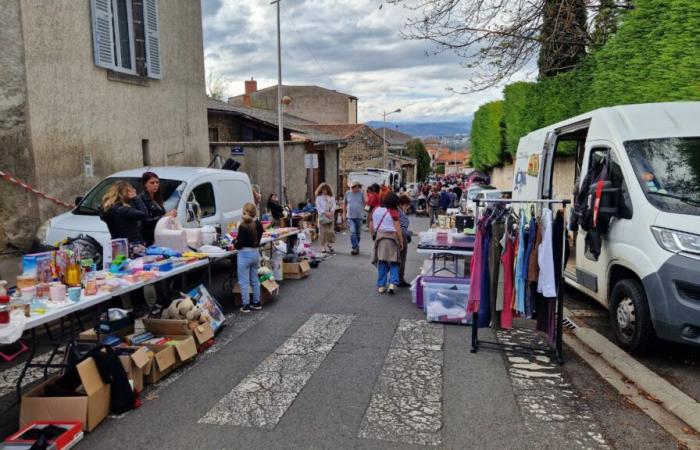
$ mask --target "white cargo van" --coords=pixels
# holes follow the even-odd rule
[[[37,234],[39,242],[46,245],[52,245],[61,240],[81,234],[89,234],[105,246],[111,238],[106,225],[100,218],[98,210],[103,196],[113,183],[120,180],[129,181],[140,194],[142,190],[141,175],[146,171],[152,171],[158,175],[166,211],[177,209],[178,218],[184,227],[192,227],[210,225],[222,228],[225,232],[227,224],[240,221],[243,204],[253,201],[251,185],[247,174],[233,171],[195,167],[152,167],[129,170],[116,173],[101,181],[82,198],[76,199],[76,207],[71,211],[52,218],[41,226]],[[191,215],[192,207],[196,203],[199,209],[198,217]]]
[[[573,248],[565,273],[566,282],[608,308],[611,322],[619,345],[632,352],[645,350],[657,338],[700,346],[700,101],[616,106],[595,110],[531,133],[520,140],[516,157],[513,192],[513,199],[552,198],[552,186],[554,154],[565,145],[576,152],[575,186],[578,192],[586,188],[588,201],[600,198],[610,214],[607,231],[603,233],[599,253],[586,251],[586,231],[577,227],[568,234]],[[605,190],[592,189],[584,184],[587,173],[604,162],[608,176]],[[556,195],[573,198],[572,192]]]
[[[363,186],[365,188],[373,184],[384,185],[398,189],[402,181],[401,176],[398,172],[385,169],[368,168],[364,171],[350,172],[348,175],[348,182],[359,181]]]

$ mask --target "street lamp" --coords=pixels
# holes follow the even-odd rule
[[[383,132],[383,149],[382,164],[382,168],[387,169],[387,155],[386,132],[386,118],[388,115],[401,112],[400,108],[390,112],[383,111],[383,129],[382,127]]]
[[[286,192],[285,167],[284,130],[282,106],[283,108],[282,85],[282,71],[281,48],[280,4],[280,0],[274,0],[269,4],[276,5],[277,31],[277,63],[278,75],[277,98],[278,126],[278,140],[280,167],[280,186],[279,197],[283,205],[287,205]]]

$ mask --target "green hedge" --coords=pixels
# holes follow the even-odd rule
[[[532,131],[597,108],[621,104],[686,100],[700,100],[700,0],[636,0],[634,9],[623,15],[621,28],[605,46],[591,54],[577,69],[534,83],[518,82],[505,86],[502,105],[503,123],[494,123],[491,131],[483,127],[490,122],[482,118],[477,122],[477,115],[484,105],[475,114],[472,130],[472,161],[478,162],[472,166],[482,169],[497,166],[505,160],[506,154],[515,155],[519,139]],[[493,154],[498,145],[492,145],[493,137],[502,133],[504,137],[503,153]],[[483,136],[492,136],[485,146]]]
[[[470,163],[472,167],[481,170],[501,164],[503,160],[505,144],[504,139],[505,127],[504,129],[503,101],[494,101],[483,105],[475,112],[471,130],[471,152]]]

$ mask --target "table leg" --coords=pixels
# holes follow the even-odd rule
[[[478,350],[478,312],[474,312],[472,315],[472,319],[471,348],[470,352],[475,354]]]
[[[27,371],[31,364],[35,355],[37,342],[36,339],[36,329],[32,327],[31,332],[31,346],[29,355],[27,360],[24,366],[22,371],[19,376],[16,385],[16,390],[17,400],[21,402],[22,394],[22,382],[25,376]]]

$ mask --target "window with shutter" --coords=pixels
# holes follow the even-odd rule
[[[111,0],[91,0],[92,25],[93,37],[94,59],[96,66],[103,67],[109,69],[115,69],[114,40],[112,9]]]
[[[161,60],[161,49],[159,31],[159,19],[158,0],[144,0],[143,4],[144,8],[144,19],[146,43],[146,56],[147,74],[149,78],[163,79],[163,70]]]

